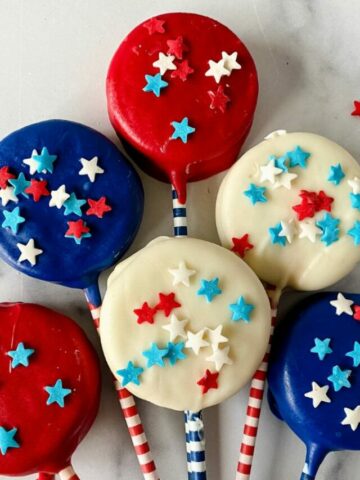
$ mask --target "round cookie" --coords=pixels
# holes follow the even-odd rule
[[[264,141],[247,152],[230,170],[223,181],[218,196],[216,210],[216,219],[218,231],[222,244],[242,256],[261,279],[280,288],[287,286],[303,290],[316,290],[334,283],[350,272],[360,259],[360,166],[348,152],[335,143],[323,137],[309,133],[288,133],[281,131],[270,136]]]
[[[288,314],[276,331],[270,361],[269,378],[269,400],[274,413],[286,423],[307,446],[307,455],[302,480],[313,479],[322,461],[328,452],[340,450],[360,450],[360,321],[360,296],[352,294],[320,293],[309,297],[296,305]]]
[[[261,361],[265,352],[270,332],[270,306],[264,290],[259,280],[246,264],[223,248],[205,241],[191,238],[171,239],[162,237],[154,241],[142,250],[118,265],[110,276],[101,312],[100,333],[104,353],[111,370],[123,386],[139,397],[161,406],[177,410],[197,411],[220,402],[237,392],[249,380]]]
[[[72,122],[60,120],[51,120],[28,126],[11,134],[0,142],[0,257],[21,272],[37,278],[79,288],[87,287],[95,282],[99,273],[113,264],[129,247],[139,227],[143,209],[143,191],[138,175],[112,142],[91,128]]]
[[[254,61],[245,46],[237,36],[226,27],[215,20],[204,16],[190,13],[168,13],[145,21],[130,32],[120,45],[111,62],[107,78],[107,97],[109,114],[112,125],[132,156],[146,172],[158,179],[172,183],[176,189],[181,203],[185,202],[187,182],[204,179],[229,167],[235,160],[252,124],[258,93],[258,81]]]
[[[69,466],[71,457],[77,446],[89,430],[97,414],[100,397],[100,369],[95,351],[83,332],[71,319],[39,305],[16,303],[2,303],[0,307],[0,375],[1,379],[0,400],[1,408],[0,431],[0,475],[20,476],[41,472],[54,474]]]

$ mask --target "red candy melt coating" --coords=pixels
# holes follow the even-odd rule
[[[186,201],[186,182],[201,180],[230,167],[235,160],[252,124],[258,93],[258,81],[254,61],[244,45],[237,36],[226,27],[214,20],[200,15],[185,13],[172,13],[158,16],[157,19],[163,21],[164,31],[151,34],[144,26],[148,21],[135,28],[124,40],[112,59],[107,78],[107,95],[109,116],[114,128],[134,158],[147,173],[161,180],[170,182],[175,186],[181,203]],[[152,65],[157,61],[159,52],[167,54],[170,42],[182,37],[185,47],[182,51],[182,60],[174,59],[175,66],[186,60],[194,71],[183,82],[181,78],[174,78],[176,70],[168,70],[161,78],[170,85],[162,89],[159,98],[151,92],[142,91],[146,84],[145,75],[156,75],[160,70]],[[237,61],[243,68],[234,71],[228,76],[223,76],[218,85],[213,76],[206,77],[205,73],[209,68],[209,60],[217,62],[222,59],[222,50],[229,54],[238,52]],[[186,116],[189,120],[189,125],[197,130],[188,137],[187,144],[179,139],[171,139],[173,129],[171,122],[179,122]],[[212,108],[208,91],[217,92],[219,85],[223,87],[225,95],[230,99],[225,108]]]
[[[98,360],[94,350],[79,326],[67,317],[41,306],[30,304],[0,304],[0,425],[7,429],[17,428],[15,439],[19,444],[20,448],[8,448],[6,455],[0,455],[0,475],[25,475],[38,472],[57,473],[68,465],[72,454],[93,423],[98,410],[100,394],[100,373]],[[64,399],[65,406],[61,408],[57,403],[46,405],[49,395],[43,388],[47,386],[53,386],[58,379],[62,380],[64,388],[70,388],[73,392]],[[10,367],[12,360],[6,353],[11,350],[15,350],[19,342],[24,342],[24,347],[36,350],[29,358],[29,366]]]

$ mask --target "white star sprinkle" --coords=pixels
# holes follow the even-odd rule
[[[160,51],[159,55],[158,60],[153,63],[154,67],[159,69],[160,70],[160,74],[163,75],[169,70],[176,70],[177,68],[175,64],[173,62],[175,58],[175,56],[171,55],[166,55]]]
[[[182,284],[188,287],[190,286],[190,277],[191,277],[197,272],[194,270],[188,269],[184,261],[180,261],[177,269],[168,269],[168,271],[173,277],[173,286],[175,286],[179,284]]]
[[[360,180],[359,178],[355,176],[352,180],[348,180],[348,184],[351,188],[353,193],[355,194],[359,194],[360,192]]]
[[[279,168],[275,167],[275,160],[273,159],[271,160],[270,160],[268,164],[260,167],[261,174],[260,178],[260,182],[262,183],[266,181],[270,181],[273,185],[275,182],[275,176],[282,174],[283,170]]]
[[[320,387],[316,382],[312,382],[312,390],[304,394],[304,396],[313,400],[313,407],[316,408],[323,402],[327,403],[331,403],[330,399],[327,395],[328,389],[329,391],[329,386],[327,385]]]
[[[237,61],[237,57],[238,53],[236,52],[231,53],[233,54],[229,54],[223,50],[222,54],[222,58],[224,61],[224,66],[231,74],[232,70],[238,70],[242,68],[240,64]]]
[[[43,251],[43,250],[36,248],[34,243],[34,239],[32,238],[27,242],[29,243],[25,244],[17,243],[17,246],[21,253],[18,259],[19,262],[29,261],[29,263],[33,266],[37,263],[36,257],[44,252]]]
[[[89,160],[82,158],[81,157],[80,161],[82,165],[82,169],[79,171],[79,175],[87,175],[92,183],[95,181],[96,174],[100,174],[104,173],[104,170],[100,167],[98,165],[98,157],[96,156]]]
[[[223,75],[227,76],[231,75],[230,74],[229,70],[226,69],[224,65],[225,65],[225,61],[222,59],[221,61],[215,62],[211,60],[208,62],[210,68],[206,71],[205,76],[210,77],[208,76],[213,76],[217,84],[218,83],[219,83]]]
[[[185,331],[185,326],[188,322],[187,318],[183,320],[178,320],[177,316],[173,313],[170,318],[170,323],[166,324],[167,325],[162,326],[162,328],[170,333],[170,341],[174,340],[178,337],[184,338],[188,337]]]
[[[56,190],[51,191],[51,198],[49,204],[50,207],[55,207],[59,209],[62,207],[65,202],[70,196],[66,191],[66,189],[65,185],[62,185]]]
[[[4,189],[0,189],[0,196],[2,203],[3,206],[6,206],[9,201],[12,201],[16,203],[18,202],[18,198],[17,197],[14,193],[14,188],[10,186],[8,186]]]
[[[273,186],[274,190],[280,187],[284,187],[289,190],[293,187],[292,186],[291,182],[296,179],[299,175],[292,173],[285,172],[280,175],[277,178]]]
[[[344,411],[346,416],[342,422],[340,423],[343,425],[350,425],[352,430],[356,431],[359,425],[360,421],[360,405],[358,405],[355,409],[345,408],[344,407]]]
[[[209,346],[209,343],[203,339],[204,333],[205,333],[205,329],[203,329],[196,333],[192,333],[191,331],[188,331],[188,339],[186,342],[185,347],[187,348],[191,348],[194,352],[197,356],[198,355],[201,348]]]
[[[219,372],[225,364],[230,365],[232,365],[233,361],[229,358],[228,354],[230,349],[230,345],[221,349],[217,348],[213,349],[213,354],[205,359],[210,362],[213,362],[215,365],[215,369]]]
[[[309,220],[301,222],[299,224],[300,229],[299,238],[305,238],[309,239],[312,243],[315,243],[317,234],[318,235],[322,235],[322,230],[318,227],[316,225],[314,220]]]
[[[30,172],[30,174],[34,174],[37,172],[37,168],[39,165],[39,163],[33,158],[35,155],[39,155],[38,151],[35,148],[32,152],[31,157],[23,160],[23,163],[29,166]],[[43,170],[44,173],[46,173],[46,170]]]
[[[352,316],[353,312],[351,306],[354,302],[350,299],[346,299],[342,293],[338,293],[337,298],[337,300],[330,301],[330,304],[336,308],[336,315],[340,315],[344,313],[345,313]]]
[[[279,234],[279,236],[284,237],[286,237],[287,241],[292,244],[292,240],[296,232],[296,224],[295,224],[293,219],[292,218],[289,222],[285,221],[281,221],[281,226],[282,228]]]
[[[228,339],[224,336],[222,334],[223,325],[217,325],[219,326],[214,329],[206,328],[207,333],[207,337],[211,345],[211,346],[216,347],[221,343],[229,342],[228,341]]]

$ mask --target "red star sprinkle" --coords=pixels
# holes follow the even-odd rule
[[[159,301],[155,308],[158,310],[162,310],[164,313],[166,317],[168,317],[172,311],[174,309],[181,306],[181,304],[176,301],[175,298],[175,293],[171,292],[171,293],[167,295],[162,293],[159,293]]]
[[[7,183],[9,179],[15,178],[15,175],[11,173],[8,171],[9,167],[8,166],[4,166],[0,168],[0,188],[4,189],[7,187]]]
[[[208,94],[211,100],[210,107],[210,108],[214,110],[218,110],[224,113],[226,109],[226,104],[231,101],[230,100],[230,99],[224,92],[223,86],[220,85],[217,89],[216,92],[212,91],[208,91]]]
[[[303,190],[299,193],[302,200],[301,203],[293,207],[293,210],[297,213],[299,221],[306,218],[310,218],[314,216],[316,212],[323,210],[329,211],[330,213],[332,207],[332,203],[334,199],[326,195],[325,191],[320,191],[319,193]]]
[[[178,59],[182,59],[183,57],[183,53],[188,50],[186,46],[183,41],[183,37],[182,36],[178,36],[175,40],[167,40],[168,50],[167,54],[174,55]]]
[[[202,394],[206,394],[210,389],[216,389],[218,388],[218,384],[217,382],[219,374],[218,372],[214,372],[214,373],[207,369],[204,375],[197,383],[198,385],[202,387]]]
[[[248,241],[249,235],[250,234],[246,234],[239,238],[233,237],[232,240],[233,244],[232,251],[239,255],[242,258],[244,258],[246,251],[250,250],[255,247]]]
[[[135,309],[133,311],[137,316],[137,324],[141,324],[146,322],[152,324],[154,323],[154,316],[156,313],[157,309],[155,308],[150,307],[147,302],[144,302],[141,308]]]
[[[327,196],[325,192],[321,190],[317,196],[317,205],[318,211],[324,210],[330,212],[332,208],[332,204],[334,200],[332,197]]]
[[[65,234],[67,236],[73,236],[78,239],[82,238],[82,235],[90,232],[90,230],[82,219],[80,219],[76,221],[71,221],[67,222],[69,228],[68,229]]]
[[[350,114],[353,116],[360,116],[360,101],[356,101],[355,99],[354,104],[354,109],[352,113]]]
[[[47,196],[51,195],[47,188],[47,181],[45,180],[41,180],[31,179],[31,184],[25,190],[25,192],[32,195],[35,202],[38,202],[39,200],[42,196]]]
[[[360,306],[358,305],[354,305],[353,307],[354,311],[353,318],[356,320],[360,321]]]
[[[180,78],[184,83],[187,79],[188,75],[192,74],[195,70],[189,66],[188,59],[183,61],[177,65],[177,69],[171,72],[171,78]]]
[[[90,199],[87,200],[90,207],[86,212],[87,215],[94,215],[98,217],[99,218],[103,218],[103,215],[107,212],[111,211],[112,209],[113,208],[106,204],[106,198],[107,197],[103,196],[98,200]]]
[[[149,33],[149,35],[153,35],[155,33],[163,33],[165,32],[164,25],[165,21],[157,19],[158,18],[152,18],[142,25],[144,26],[143,27],[147,29]]]

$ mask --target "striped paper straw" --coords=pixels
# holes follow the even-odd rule
[[[186,204],[182,204],[179,202],[177,193],[174,187],[172,187],[172,192],[173,214],[173,228],[175,237],[186,237],[188,233],[187,224],[187,217]]]
[[[315,444],[307,446],[306,458],[303,470],[301,475],[300,480],[315,480],[316,475],[320,466],[328,452],[321,447]]]
[[[59,474],[60,480],[80,480],[78,476],[76,474],[72,466],[70,464],[69,466],[59,472]]]
[[[159,480],[155,465],[136,405],[134,398],[128,390],[122,387],[119,382],[115,379],[114,384],[118,395],[119,401],[127,426],[144,480]],[[90,312],[95,326],[99,334],[101,303],[101,296],[98,286],[95,285],[84,290]]]

